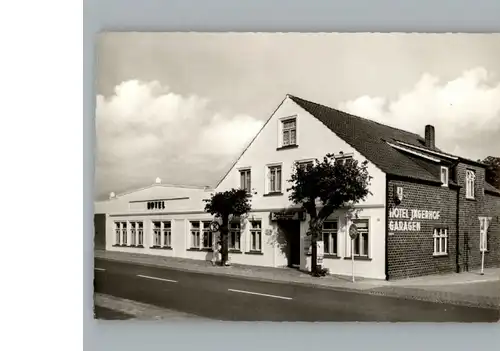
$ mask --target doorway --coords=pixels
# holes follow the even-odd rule
[[[300,265],[300,221],[296,220],[278,220],[278,226],[283,235],[286,242],[286,252],[285,252],[288,262],[288,267],[294,267],[298,268]]]

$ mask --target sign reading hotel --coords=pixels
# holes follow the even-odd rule
[[[416,209],[392,208],[389,212],[389,230],[392,231],[406,232],[411,231],[421,231],[421,220],[439,220],[440,216],[440,211],[435,211]]]

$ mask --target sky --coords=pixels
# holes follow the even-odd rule
[[[376,34],[224,33],[155,33],[121,32],[101,34],[97,42],[96,75],[96,137],[95,200],[107,198],[110,192],[119,193],[150,185],[160,176],[162,183],[215,186],[288,93],[293,95],[383,123],[423,135],[425,124],[435,125],[436,146],[445,151],[475,160],[500,154],[500,34]]]

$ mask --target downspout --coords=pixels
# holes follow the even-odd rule
[[[385,195],[386,200],[385,201],[385,254],[385,278],[387,282],[389,279],[388,255],[388,229],[389,207],[389,183],[388,174],[386,174]]]

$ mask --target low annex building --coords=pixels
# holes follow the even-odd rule
[[[500,191],[485,181],[485,166],[480,163],[443,152],[436,147],[434,126],[425,126],[424,136],[397,129],[293,96],[287,95],[246,149],[214,188],[165,185],[159,179],[151,186],[121,195],[111,195],[109,200],[95,203],[96,245],[111,250],[210,260],[217,234],[210,231],[211,215],[204,212],[204,199],[209,198],[211,193],[236,188],[246,189],[252,196],[252,211],[244,218],[237,218],[229,225],[230,260],[235,263],[277,267],[294,266],[304,270],[311,269],[307,214],[289,201],[287,189],[291,185],[287,182],[296,163],[306,164],[329,153],[338,154],[337,163],[351,158],[368,162],[368,171],[372,177],[370,195],[355,207],[359,210],[356,218],[350,219],[344,210],[337,211],[323,224],[324,266],[334,274],[351,274],[351,248],[354,253],[356,275],[367,278],[394,279],[441,273],[460,272],[479,268],[484,250],[484,267],[500,267]],[[359,236],[352,243],[347,230],[354,221],[358,228]]]

